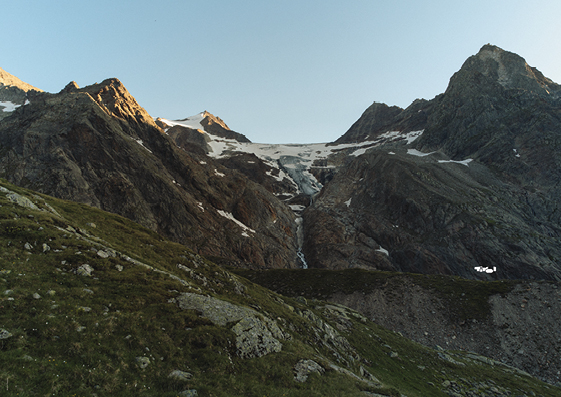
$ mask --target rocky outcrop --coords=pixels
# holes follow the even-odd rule
[[[236,153],[229,156],[217,159],[220,164],[230,169],[236,170],[241,173],[254,182],[259,184],[282,200],[297,195],[298,186],[291,182],[286,178],[279,178],[280,171],[279,168],[272,167],[254,154],[250,153]]]
[[[253,309],[247,308],[214,298],[190,293],[185,293],[175,298],[180,308],[186,310],[190,309],[200,312],[203,317],[207,318],[215,324],[223,327],[230,323],[235,323],[231,328],[232,332],[236,335],[236,340],[237,354],[243,358],[249,358],[260,357],[273,352],[278,352],[282,350],[282,345],[281,340],[286,339],[283,333],[274,320],[263,316]]]
[[[203,118],[200,122],[206,132],[218,137],[228,139],[233,139],[239,142],[243,142],[247,143],[251,142],[245,135],[234,131],[230,129],[222,119],[204,110],[203,114]]]
[[[177,145],[179,147],[188,152],[192,152],[196,153],[205,154],[209,153],[211,149],[208,143],[210,140],[209,135],[199,130],[179,125],[176,125],[165,129],[167,134]]]
[[[309,376],[314,373],[320,375],[321,375],[326,371],[323,367],[316,362],[312,360],[301,360],[295,365],[294,370],[295,375],[294,377],[295,381],[303,383],[306,382]]]
[[[78,201],[122,215],[209,256],[235,264],[259,267],[297,267],[294,214],[267,190],[233,170],[229,170],[202,154],[183,151],[164,133],[117,79],[111,79],[81,89],[71,83],[57,95],[29,91],[30,104],[17,109],[0,123],[0,174],[12,182],[63,198]]]

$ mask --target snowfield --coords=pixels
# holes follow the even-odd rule
[[[183,120],[176,120],[174,121],[162,118],[160,120],[171,127],[178,125],[198,130],[205,131],[203,126],[200,122],[204,119],[204,111],[194,116],[189,117]]]
[[[22,105],[17,105],[10,101],[0,101],[0,106],[3,107],[2,111],[5,112],[12,112],[16,109],[20,107]]]

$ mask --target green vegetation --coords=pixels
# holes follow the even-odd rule
[[[488,386],[490,381],[514,391],[533,391],[540,396],[560,396],[558,390],[532,378],[463,357],[461,353],[454,353],[454,359],[465,364],[461,366],[442,359],[437,352],[412,342],[369,321],[349,309],[332,310],[322,301],[289,298],[246,280],[124,218],[76,203],[54,199],[0,181],[0,185],[30,199],[39,209],[27,208],[8,199],[5,191],[0,193],[0,395],[13,396],[177,396],[185,390],[196,390],[198,396],[364,396],[366,391],[392,396],[445,396],[443,381],[465,379],[466,387],[478,384]],[[231,325],[218,326],[195,310],[181,310],[175,298],[186,292],[202,294],[255,310],[260,316],[274,319],[285,335],[281,351],[253,358],[242,358],[237,355],[236,336]],[[374,288],[374,284],[398,279],[387,272],[366,279],[366,273],[342,272],[339,280],[345,288],[357,290],[356,275],[363,277],[363,288]],[[301,287],[319,291],[318,297],[327,296],[334,284],[321,272],[309,272]],[[311,373],[305,382],[294,381],[295,365],[302,359],[315,361],[325,370],[323,374]],[[464,281],[443,281],[432,286],[446,295],[451,285]],[[276,273],[278,285],[282,287],[286,276],[294,282],[296,272]],[[168,377],[176,369],[188,373],[183,380]],[[481,295],[502,290],[499,285],[482,290]]]

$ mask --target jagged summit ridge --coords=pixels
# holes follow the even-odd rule
[[[561,87],[550,79],[544,76],[538,69],[527,64],[524,58],[516,54],[490,44],[485,44],[477,54],[468,58],[464,63],[460,71],[452,77],[448,91],[459,82],[479,85],[482,84],[496,83],[506,89],[520,89],[543,95],[552,95],[556,97],[561,93]]]

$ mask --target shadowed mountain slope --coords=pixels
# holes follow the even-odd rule
[[[359,140],[374,141],[380,134],[394,131],[404,134],[421,128],[422,134],[415,140],[374,146],[364,154],[347,162],[318,196],[304,215],[306,234],[305,252],[310,266],[330,268],[360,267],[426,273],[454,274],[469,278],[514,278],[559,279],[561,266],[561,206],[561,87],[552,82],[518,56],[487,44],[453,76],[446,92],[430,101],[418,100],[405,110],[374,103],[340,140],[346,142]]]
[[[160,129],[117,79],[110,79],[98,84],[81,89],[71,83],[58,94],[29,93],[30,103],[17,109],[0,123],[0,174],[12,182],[63,198],[74,200],[120,214],[188,246],[206,255],[255,266],[278,267],[296,266],[294,214],[266,190],[235,171],[222,167],[211,159],[183,151]]]

